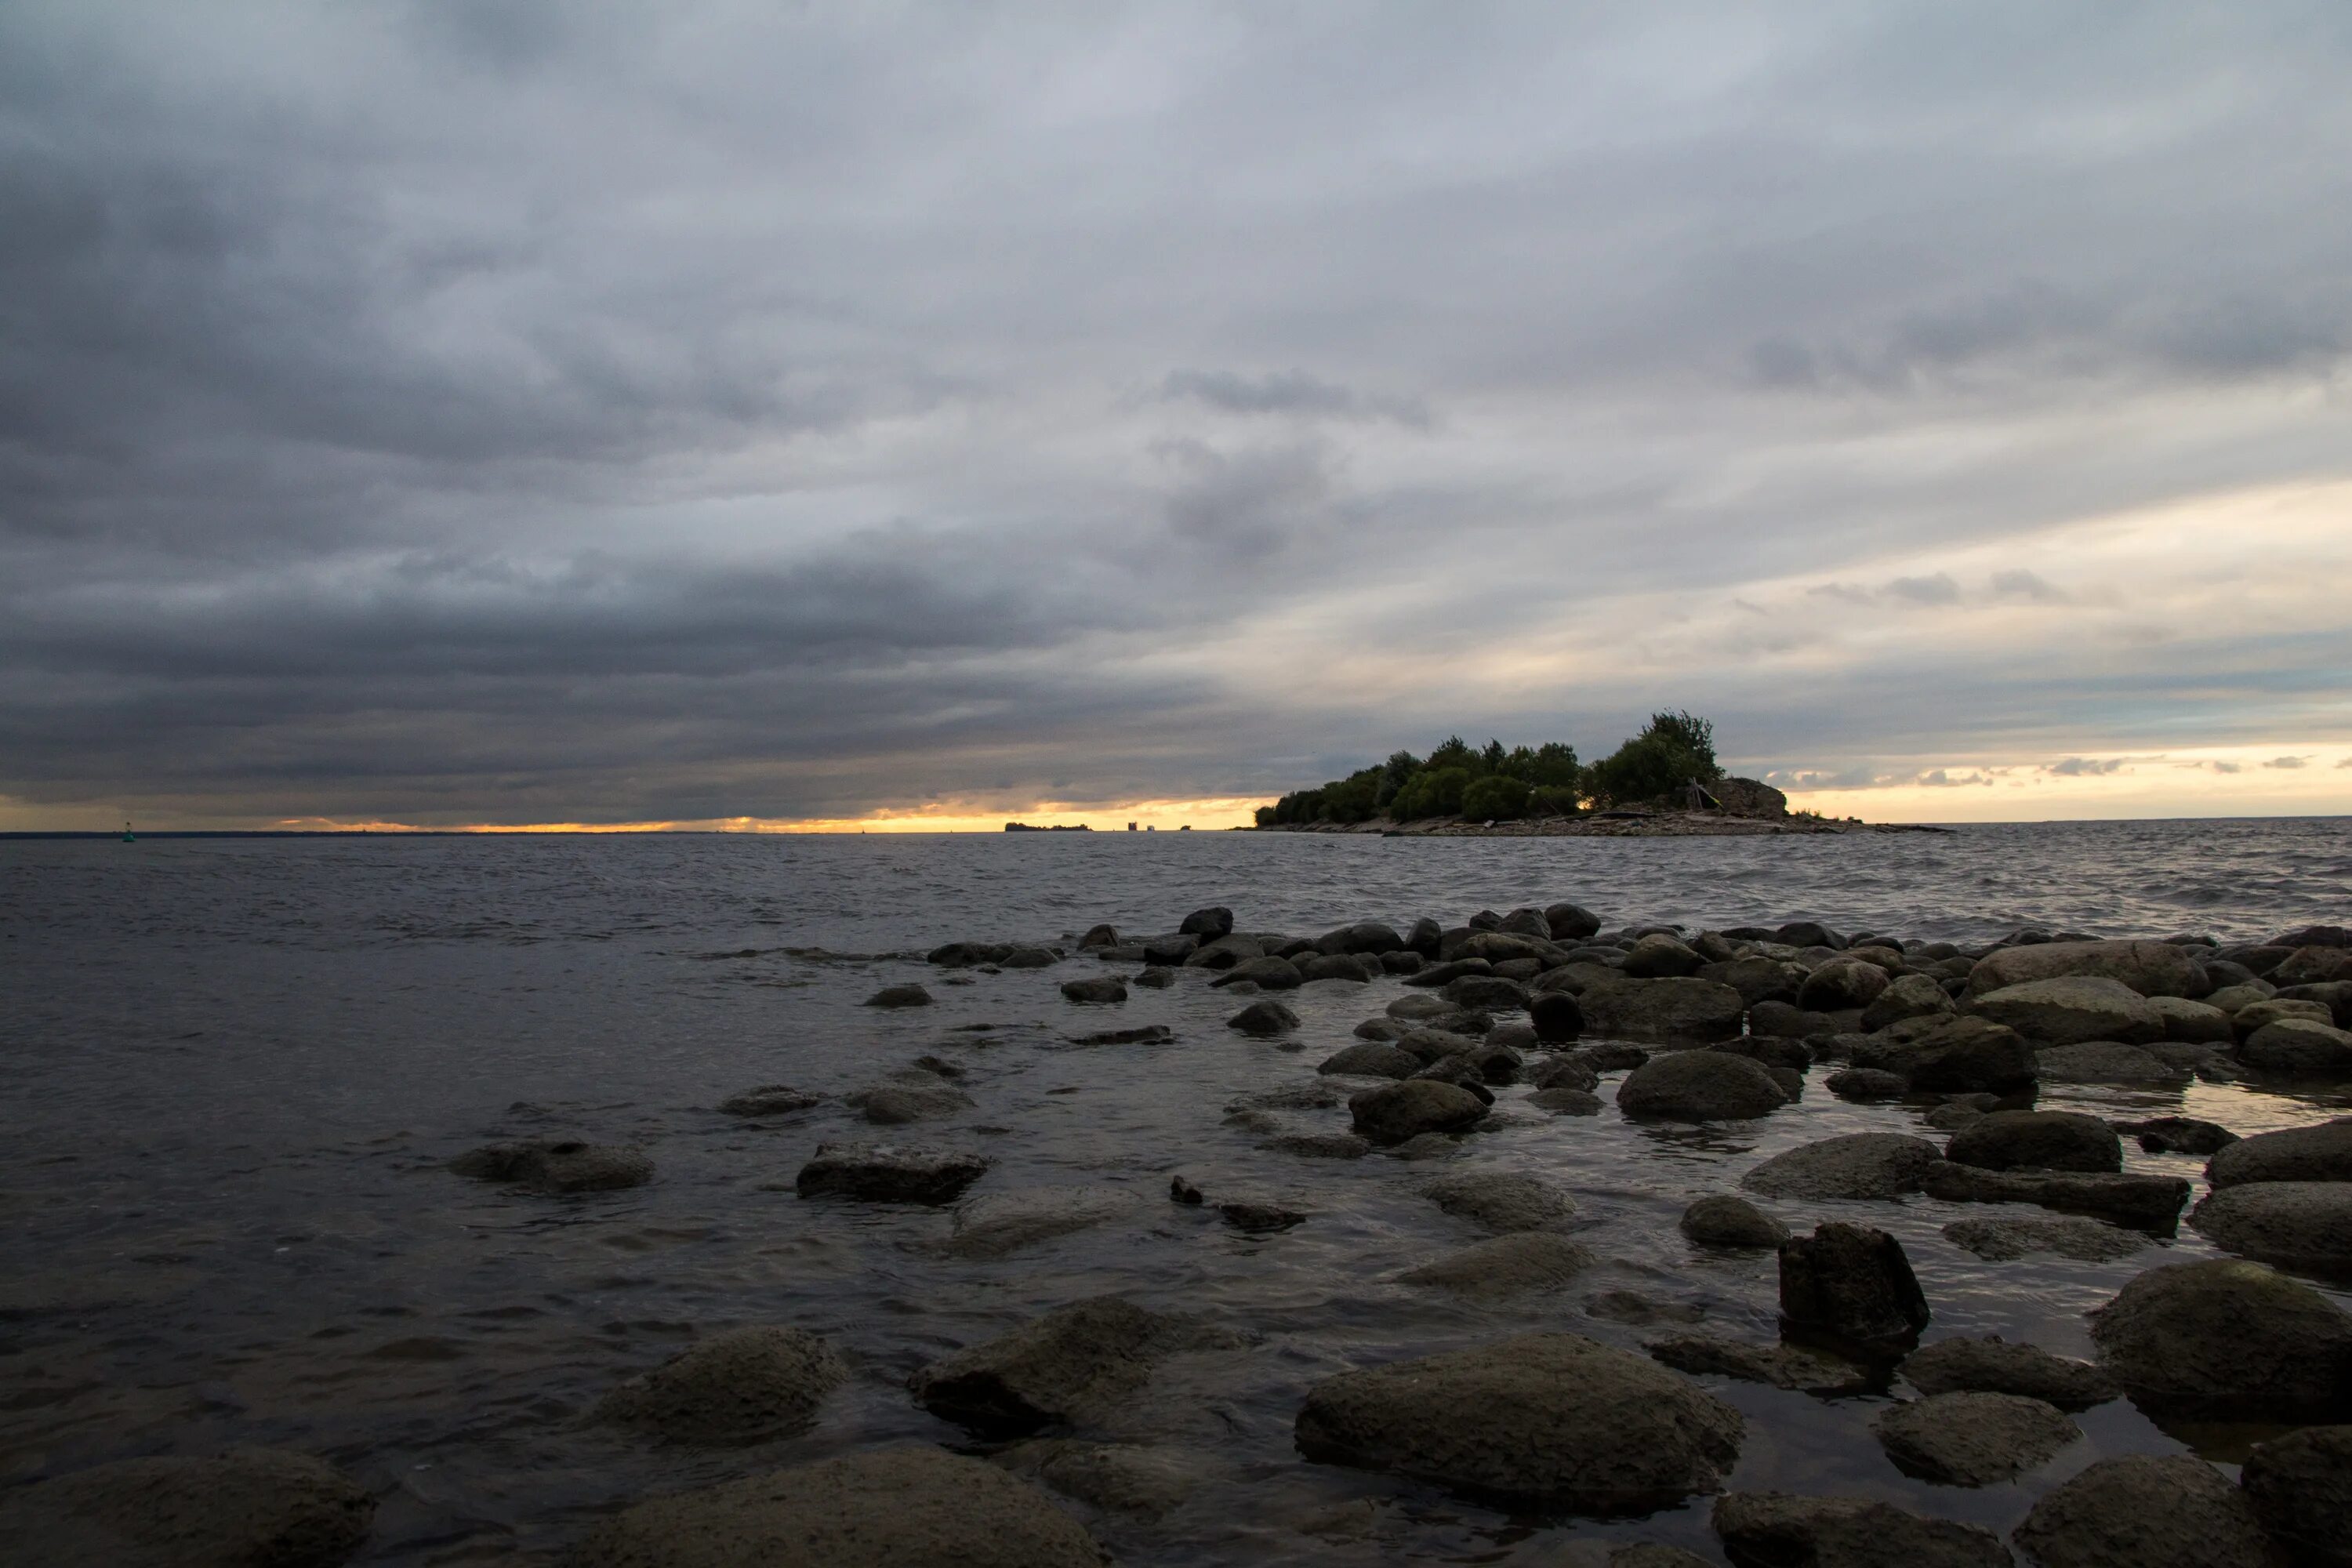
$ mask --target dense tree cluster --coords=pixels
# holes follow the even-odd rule
[[[1477,821],[1575,814],[1587,805],[1626,805],[1669,800],[1693,778],[1708,784],[1723,776],[1715,756],[1711,721],[1680,711],[1655,713],[1643,731],[1605,759],[1580,766],[1574,747],[1559,742],[1506,749],[1496,739],[1477,749],[1453,736],[1422,758],[1402,750],[1382,762],[1315,788],[1294,792],[1255,813],[1259,826],[1324,822],[1351,825],[1383,816],[1397,822],[1453,816]]]

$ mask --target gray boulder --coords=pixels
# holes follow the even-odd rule
[[[1810,1235],[1793,1236],[1780,1247],[1780,1300],[1782,1318],[1797,1328],[1836,1340],[1868,1345],[1909,1342],[1930,1320],[1929,1307],[1900,1243],[1885,1231],[1842,1223],[1827,1223]]]
[[[1682,942],[1662,932],[1642,937],[1626,951],[1623,966],[1625,974],[1640,979],[1692,975],[1706,964],[1706,960]]]
[[[1663,1364],[1693,1375],[1719,1375],[1824,1397],[1843,1397],[1871,1392],[1877,1381],[1866,1368],[1825,1352],[1786,1343],[1764,1344],[1699,1335],[1679,1335],[1650,1344],[1649,1354]]]
[[[2120,1397],[2123,1391],[2109,1375],[2091,1363],[2059,1357],[2031,1344],[2010,1343],[1996,1336],[1980,1339],[1961,1338],[1941,1341],[1916,1351],[1900,1363],[1899,1372],[1925,1395],[1972,1391],[2019,1395],[2041,1401],[2062,1411],[2081,1411]]]
[[[569,1568],[747,1568],[788,1562],[796,1568],[1101,1568],[1105,1554],[1085,1530],[1034,1487],[994,1465],[928,1447],[910,1446],[867,1451],[642,1501],[593,1526],[568,1558]]]
[[[2167,1412],[2266,1420],[2326,1419],[2341,1415],[2352,1392],[2352,1319],[2318,1292],[2258,1262],[2214,1259],[2170,1265],[2142,1272],[2093,1315],[2092,1335],[2103,1366],[2144,1407]]]
[[[1571,1195],[1555,1184],[1527,1173],[1484,1170],[1468,1170],[1448,1173],[1423,1188],[1424,1194],[1441,1209],[1496,1234],[1563,1228],[1573,1219],[1577,1208]]]
[[[1808,972],[1801,966],[1778,959],[1759,955],[1737,958],[1707,964],[1696,973],[1702,978],[1732,987],[1751,1009],[1765,1002],[1792,1004]]]
[[[1400,1276],[1405,1283],[1444,1289],[1466,1298],[1500,1299],[1562,1289],[1595,1261],[1591,1251],[1549,1231],[1526,1230],[1492,1237],[1455,1251]]]
[[[2185,1179],[2129,1173],[2084,1173],[1987,1169],[1947,1161],[1929,1167],[1922,1175],[1922,1190],[1930,1197],[1955,1203],[2031,1204],[2063,1213],[2088,1215],[2162,1236],[2172,1235],[2190,1186]]]
[[[1118,977],[1104,976],[1064,982],[1059,988],[1063,996],[1072,1003],[1085,1005],[1099,1005],[1123,1003],[1129,998],[1126,984]]]
[[[821,1338],[786,1325],[753,1325],[730,1330],[700,1342],[656,1368],[619,1384],[597,1405],[597,1419],[641,1429],[672,1442],[700,1446],[749,1444],[803,1430],[813,1422],[822,1403],[846,1377],[846,1368]]]
[[[2339,1274],[2352,1268],[2352,1183],[2332,1182],[2254,1182],[2218,1190],[2198,1204],[2188,1215],[2188,1225],[2227,1251],[2288,1268]]]
[[[2352,1118],[2338,1118],[2324,1123],[2260,1134],[2232,1142],[2214,1154],[2206,1166],[2207,1180],[2216,1189],[2251,1183],[2273,1182],[2352,1182]]]
[[[2008,1026],[2039,1046],[2065,1046],[2101,1039],[2137,1045],[2164,1037],[2163,1021],[2141,996],[2116,980],[2090,976],[2071,976],[2024,983],[1978,994],[1969,1005],[1971,1015]]]
[[[1962,1016],[1945,1021],[1931,1018],[1902,1021],[1853,1052],[1853,1066],[1900,1073],[1914,1091],[1944,1094],[1986,1092],[2004,1094],[2029,1088],[2036,1081],[2037,1068],[2032,1047],[2014,1029],[1984,1017]]]
[[[1349,1105],[1355,1131],[1377,1144],[1397,1144],[1422,1134],[1457,1131],[1476,1122],[1488,1113],[1488,1105],[1465,1088],[1431,1079],[1415,1079],[1365,1090],[1350,1097]]]
[[[1584,940],[1598,933],[1601,923],[1600,918],[1591,910],[1571,902],[1561,902],[1547,906],[1543,912],[1551,938],[1556,942],[1572,942]]]
[[[2171,996],[2148,997],[2148,1005],[2163,1023],[2165,1040],[2179,1043],[2227,1045],[2234,1038],[2230,1015],[2208,1001],[2195,1001]]]
[[[1530,996],[1528,1005],[1531,1026],[1538,1039],[1546,1044],[1560,1044],[1576,1041],[1584,1030],[1585,1021],[1581,1005],[1574,995],[1564,992],[1549,992]]]
[[[1424,1066],[1419,1058],[1392,1045],[1368,1040],[1344,1047],[1319,1064],[1317,1070],[1323,1074],[1376,1077],[1396,1079],[1410,1079]]]
[[[1752,1169],[1740,1180],[1742,1188],[1769,1196],[1811,1199],[1883,1199],[1918,1190],[1923,1173],[1941,1157],[1937,1147],[1927,1140],[1897,1133],[1857,1133],[1820,1141],[1784,1152]]]
[[[1360,955],[1376,956],[1405,948],[1407,941],[1394,928],[1384,923],[1368,921],[1339,928],[1316,940],[1315,945],[1319,953],[1329,955]]]
[[[2097,1117],[2068,1112],[2013,1110],[1994,1112],[1953,1134],[1945,1155],[1954,1163],[1998,1171],[2019,1169],[2084,1172],[2120,1172],[2122,1163],[2120,1142],[2113,1129]]]
[[[1769,1492],[1742,1492],[1727,1494],[1716,1502],[1710,1521],[1730,1560],[1743,1568],[1881,1568],[1898,1563],[1905,1568],[2013,1568],[2011,1554],[1998,1538],[1983,1530],[1948,1521],[1926,1519],[1879,1500],[1857,1498],[1807,1497]]]
[[[1908,1019],[1949,1016],[1957,1010],[1951,995],[1935,980],[1927,974],[1912,973],[1896,977],[1863,1008],[1862,1024],[1864,1030],[1874,1032]]]
[[[1141,1200],[1129,1189],[1097,1184],[1023,1188],[990,1193],[965,1200],[954,1211],[951,1235],[944,1248],[950,1255],[964,1258],[996,1258],[1066,1235],[1140,1214]]]
[[[1726,1194],[1702,1197],[1686,1207],[1678,1226],[1690,1240],[1704,1246],[1757,1249],[1776,1248],[1790,1235],[1786,1226],[1744,1200]]]
[[[1225,987],[1246,983],[1264,990],[1286,990],[1297,988],[1304,981],[1298,968],[1287,959],[1270,954],[1241,960],[1223,972],[1210,984],[1214,987]]]
[[[2232,1038],[2244,1040],[2273,1022],[2301,1021],[2328,1025],[2334,1022],[2331,1010],[2324,1004],[2306,998],[2271,997],[2236,1008],[2231,1015]]]
[[[799,1172],[794,1184],[801,1197],[836,1195],[868,1201],[939,1205],[953,1201],[986,1171],[990,1162],[976,1154],[915,1143],[821,1143],[813,1157]]]
[[[1830,1013],[1866,1008],[1892,984],[1887,973],[1877,965],[1857,958],[1843,957],[1832,959],[1811,971],[1799,988],[1795,1005],[1806,1010]]]
[[[1314,1385],[1295,1424],[1297,1446],[1310,1460],[1393,1471],[1494,1497],[1524,1500],[1570,1513],[1612,1514],[1674,1506],[1685,1497],[1716,1489],[1737,1459],[1744,1426],[1738,1412],[1689,1381],[1633,1353],[1569,1333],[1536,1333],[1436,1355],[1343,1373]]]
[[[2352,1031],[2337,1028],[2331,1024],[2306,1019],[2283,1018],[2257,1029],[2238,1047],[2238,1056],[2248,1065],[2265,1071],[2325,1076],[2352,1076]]]
[[[2176,1067],[2138,1047],[2108,1040],[2042,1049],[2037,1054],[2038,1076],[2044,1083],[2133,1084],[2181,1084],[2194,1076],[2188,1068]]]
[[[2082,1437],[2081,1429],[2057,1408],[2039,1399],[2002,1393],[1969,1391],[1940,1394],[1886,1409],[1873,1424],[1872,1430],[1893,1462],[1906,1474],[1938,1484],[1980,1487],[2011,1479],[2042,1464]]]
[[[1242,1033],[1261,1037],[1276,1037],[1296,1029],[1299,1022],[1297,1015],[1283,1004],[1269,999],[1253,1002],[1227,1020],[1228,1026]]]
[[[2042,1498],[2011,1537],[2044,1568],[2273,1568],[2277,1563],[2250,1501],[2205,1461],[2186,1454],[2162,1457],[2141,1454],[2105,1459],[2091,1466]]]
[[[1529,998],[1526,988],[1518,982],[1497,975],[1464,975],[1445,984],[1440,994],[1444,1000],[1465,1011],[1525,1010]]]
[[[484,1146],[452,1161],[448,1169],[464,1177],[499,1183],[551,1195],[624,1189],[646,1184],[653,1176],[653,1161],[637,1150],[571,1140],[531,1140]]]
[[[1297,971],[1304,983],[1334,980],[1353,984],[1366,984],[1379,977],[1382,971],[1378,963],[1363,956],[1349,954],[1315,955],[1299,961]]]
[[[1711,1041],[1737,1037],[1745,1007],[1738,992],[1726,985],[1693,977],[1643,980],[1614,978],[1588,984],[1577,994],[1588,1034],[1643,1039]]]
[[[1057,1309],[997,1337],[967,1348],[918,1371],[908,1382],[916,1400],[934,1414],[985,1434],[1013,1434],[1105,1412],[1145,1384],[1156,1362],[1177,1350],[1196,1348],[1202,1338],[1193,1327],[1111,1297],[1098,1297]]]
[[[2116,982],[2141,996],[2168,995],[2188,996],[2202,994],[2201,971],[2189,950],[2166,942],[2088,941],[2053,942],[2003,948],[1979,960],[1969,972],[1969,990],[1978,995],[2018,984],[2063,977],[2095,977]]]
[[[2264,1529],[2301,1562],[2337,1564],[2352,1563],[2352,1426],[2307,1426],[2254,1446],[2243,1463],[2240,1484]]]
[[[1538,1089],[1569,1088],[1590,1091],[1598,1087],[1599,1076],[1591,1059],[1581,1052],[1555,1055],[1545,1058],[1526,1074],[1527,1082]]]
[[[1184,917],[1179,927],[1180,933],[1199,936],[1208,941],[1229,935],[1234,928],[1234,918],[1231,909],[1222,906],[1213,906],[1193,910]]]
[[[1790,1097],[1760,1062],[1727,1052],[1695,1049],[1657,1054],[1630,1073],[1619,1086],[1616,1100],[1621,1110],[1632,1116],[1702,1121],[1759,1118],[1788,1102]]]
[[[1970,1219],[1945,1225],[1942,1234],[1953,1244],[1988,1261],[2008,1261],[2042,1252],[2083,1261],[2112,1261],[2146,1248],[2149,1242],[2139,1233],[2084,1216],[2044,1219]]]
[[[60,1568],[332,1568],[349,1559],[365,1541],[377,1503],[371,1493],[318,1458],[281,1449],[238,1447],[209,1458],[150,1458],[119,1461],[73,1472],[0,1496],[0,1541],[10,1562]]]

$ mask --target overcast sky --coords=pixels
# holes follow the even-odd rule
[[[0,824],[792,820],[1258,799],[1452,732],[1606,751],[1658,706],[1713,715],[1727,761],[1834,808],[1914,818],[2352,808],[2352,6],[2339,0],[2114,4],[881,5],[458,4],[298,5],[16,0],[0,8]]]

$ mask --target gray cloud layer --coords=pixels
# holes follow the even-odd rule
[[[2077,519],[2203,495],[2352,476],[2344,368],[2352,359],[2352,13],[2337,3],[2123,8],[1907,5],[1797,10],[1194,6],[788,14],[761,6],[26,5],[0,22],[0,796],[226,819],[324,814],[433,820],[833,816],[932,797],[1105,799],[1266,793],[1453,729],[1607,745],[1654,704],[1701,707],[1754,765],[1837,776],[1884,752],[2126,750],[2143,735],[2284,741],[2340,735],[2347,628],[2200,617],[2110,659],[2069,657],[2070,616],[2135,591],[2053,568],[2045,541]],[[1751,629],[1606,668],[1547,639],[1651,605],[1731,606]],[[1888,616],[1871,657],[1781,669],[1832,616]],[[1964,656],[1915,638],[1991,613],[2042,617]],[[1752,587],[1795,575],[1820,586],[1794,611]],[[1940,549],[1994,552],[1992,567],[1938,564]]]

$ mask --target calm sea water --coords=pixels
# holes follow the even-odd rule
[[[1909,1110],[1840,1104],[1821,1089],[1759,1123],[1678,1131],[1530,1112],[1505,1089],[1493,1122],[1453,1163],[1541,1171],[1573,1189],[1601,1267],[1569,1293],[1494,1308],[1465,1307],[1394,1283],[1395,1274],[1477,1237],[1419,1195],[1433,1164],[1293,1158],[1224,1119],[1229,1100],[1302,1081],[1399,987],[1323,983],[1296,994],[1299,1038],[1254,1043],[1222,1026],[1235,1004],[1196,974],[1114,1009],[1072,1008],[1056,985],[1099,965],[950,978],[912,955],[950,938],[1057,940],[1099,921],[1155,932],[1202,903],[1229,903],[1244,929],[1295,931],[1575,899],[1609,919],[1724,925],[1807,918],[1926,938],[1980,939],[2027,923],[2120,936],[2206,931],[2231,941],[2352,916],[2352,819],[1970,827],[1947,835],[1717,840],[1443,840],[1201,834],[897,837],[384,838],[0,842],[0,1485],[128,1455],[275,1442],[332,1457],[383,1496],[368,1563],[478,1563],[558,1550],[596,1513],[639,1496],[888,1440],[966,1441],[909,1402],[903,1380],[922,1363],[1067,1300],[1113,1290],[1155,1309],[1213,1313],[1253,1336],[1252,1349],[1171,1363],[1106,1435],[1194,1453],[1211,1479],[1160,1521],[1080,1512],[1126,1562],[1549,1562],[1572,1537],[1664,1538],[1716,1558],[1703,1506],[1609,1525],[1512,1518],[1414,1485],[1299,1461],[1289,1431],[1303,1389],[1330,1371],[1550,1326],[1633,1346],[1660,1332],[1587,1314],[1586,1297],[1614,1289],[1704,1309],[1715,1331],[1768,1340],[1775,1323],[1772,1260],[1697,1256],[1674,1228],[1681,1207],[1781,1148],[1853,1130],[1917,1130]],[[930,1052],[962,1063],[975,1109],[919,1135],[984,1151],[997,1163],[977,1191],[1080,1181],[1133,1184],[1144,1216],[987,1262],[941,1256],[946,1213],[797,1200],[790,1178],[820,1140],[872,1132],[838,1103],[752,1127],[709,1109],[734,1089],[777,1079],[838,1095]],[[790,1321],[831,1337],[857,1372],[808,1436],[718,1455],[662,1448],[582,1419],[604,1389],[717,1326]],[[1750,1420],[1737,1486],[1864,1493],[2006,1531],[2043,1490],[2100,1456],[2194,1446],[2226,1462],[2249,1433],[2160,1431],[2123,1403],[2082,1416],[2088,1440],[2020,1483],[1972,1492],[1906,1480],[1867,1435],[1879,1399],[1828,1401],[1710,1379]],[[2087,1354],[2083,1316],[2141,1268],[2206,1250],[2194,1236],[2115,1264],[1982,1263],[1939,1235],[1964,1210],[1916,1198],[1904,1204],[1778,1205],[1791,1223],[1861,1218],[1902,1237],[1936,1310],[1929,1337],[1990,1331]],[[512,1195],[449,1175],[444,1162],[490,1137],[558,1131],[645,1144],[658,1164],[650,1186],[571,1201]],[[2107,1113],[2185,1111],[2249,1132],[2338,1114],[2336,1085],[2277,1094],[2203,1083],[2177,1093],[2050,1093]],[[1297,1230],[1251,1238],[1162,1200],[1175,1171],[1285,1192],[1315,1211]],[[1167,1046],[1076,1047],[1077,1033],[1153,1022],[1176,1031]],[[937,1006],[882,1015],[856,1005],[884,983],[928,983]],[[1335,1109],[1286,1113],[1300,1131],[1344,1127]],[[2130,1153],[2134,1165],[2195,1176],[2197,1161]]]

